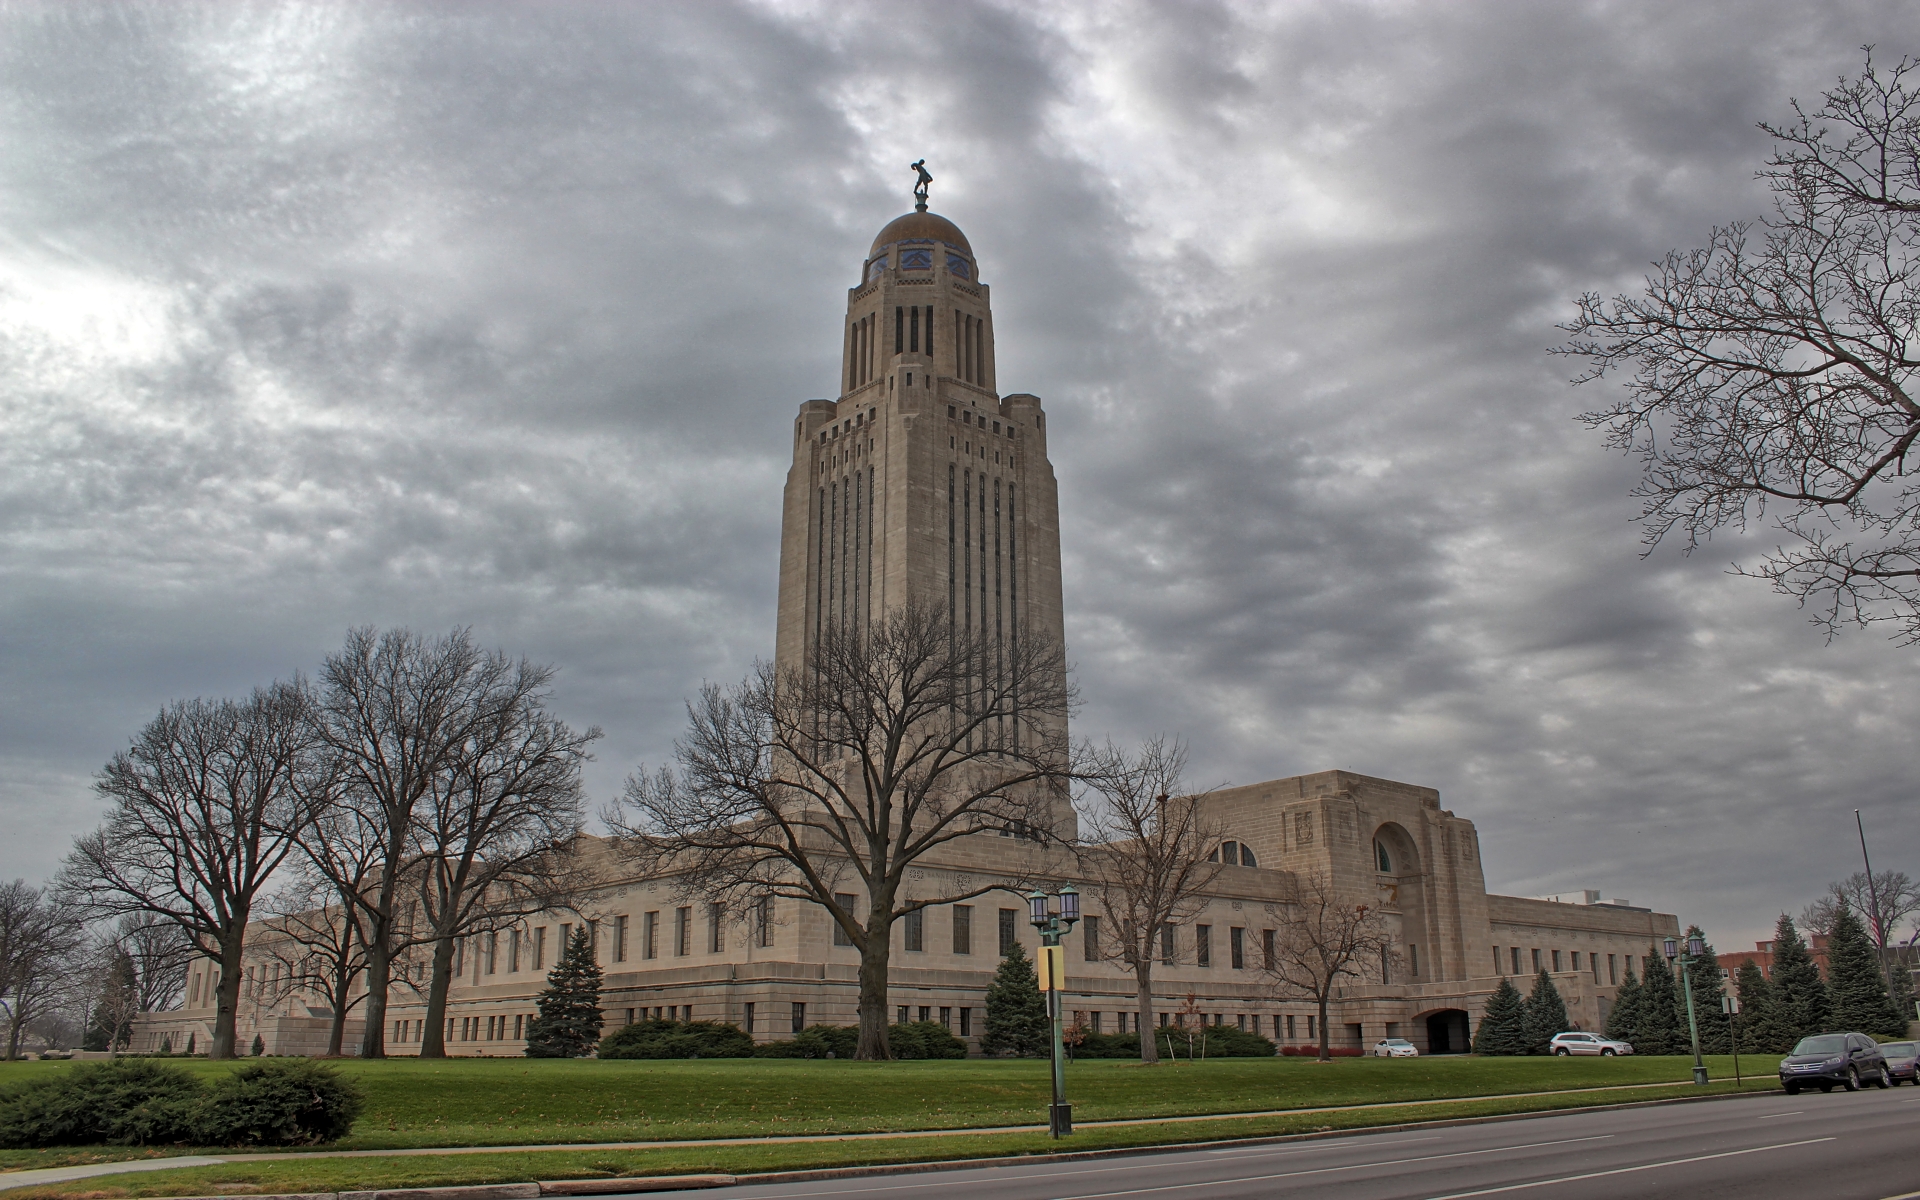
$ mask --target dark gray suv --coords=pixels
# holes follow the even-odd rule
[[[1805,1087],[1817,1086],[1824,1094],[1839,1085],[1849,1091],[1857,1091],[1866,1080],[1881,1088],[1889,1087],[1888,1066],[1878,1046],[1871,1037],[1857,1032],[1819,1034],[1803,1038],[1780,1064],[1779,1075],[1786,1093],[1795,1095]]]

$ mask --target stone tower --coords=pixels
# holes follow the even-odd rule
[[[880,230],[847,296],[839,399],[803,402],[794,426],[793,458],[784,493],[776,661],[782,668],[799,666],[822,631],[835,621],[863,624],[910,599],[948,612],[951,621],[990,640],[1012,636],[1017,626],[1044,637],[1064,637],[1056,483],[1047,454],[1045,414],[1037,396],[998,394],[990,295],[968,240],[953,223],[921,206]]]

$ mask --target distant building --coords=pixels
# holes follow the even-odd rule
[[[1058,509],[1045,415],[1037,396],[998,393],[990,296],[967,238],[947,219],[919,210],[892,221],[875,240],[847,297],[840,399],[804,402],[792,428],[793,461],[785,489],[775,660],[796,665],[827,622],[863,622],[915,595],[990,643],[1019,627],[1063,637]],[[1628,968],[1641,973],[1654,942],[1679,932],[1676,917],[1585,893],[1572,902],[1487,894],[1476,828],[1426,787],[1334,770],[1220,790],[1204,801],[1222,834],[1223,865],[1203,911],[1176,934],[1173,961],[1155,970],[1155,1022],[1176,1022],[1184,1009],[1297,1046],[1317,1041],[1316,1008],[1262,987],[1260,946],[1283,919],[1292,876],[1314,871],[1388,914],[1402,966],[1368,965],[1334,1000],[1332,1043],[1357,1048],[1385,1036],[1407,1037],[1427,1052],[1465,1051],[1486,999],[1503,977],[1552,973],[1576,1025],[1598,1029]],[[742,920],[680,898],[670,881],[633,874],[601,843],[604,886],[581,915],[553,913],[459,943],[445,1029],[454,1055],[519,1055],[542,978],[574,925],[585,919],[606,973],[603,1004],[612,1025],[657,1016],[734,1022],[762,1040],[790,1037],[807,1024],[854,1022],[858,955],[817,906],[778,900]],[[938,1020],[977,1048],[991,974],[1008,946],[1038,946],[1019,894],[993,894],[926,910],[896,925],[890,985],[897,1020]],[[262,931],[243,992],[239,1045],[259,1035],[270,1053],[314,1053],[323,1047],[329,1013],[267,949],[273,935]],[[914,874],[961,890],[1044,861],[1044,845],[985,832],[948,843]],[[1138,1020],[1130,976],[1073,948],[1092,932],[1084,923],[1069,942],[1069,1007],[1094,1031],[1128,1032]],[[195,963],[183,1009],[142,1018],[136,1048],[210,1040],[213,964]],[[388,1053],[416,1053],[425,1012],[417,965],[398,973],[389,1007]],[[1071,835],[1074,814],[1062,804],[1055,832]]]

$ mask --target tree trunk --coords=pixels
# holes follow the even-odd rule
[[[1140,1050],[1140,1058],[1143,1065],[1158,1065],[1160,1060],[1154,1026],[1151,986],[1151,959],[1136,962],[1135,969],[1137,984],[1137,1006],[1136,1021]]]
[[[856,1056],[859,1060],[888,1061],[894,1059],[890,1048],[888,1010],[890,997],[888,993],[893,895],[889,892],[871,897],[866,926],[866,939],[861,951],[858,1010],[859,1040]]]
[[[1318,1061],[1329,1062],[1331,1057],[1329,1051],[1328,1000],[1326,995],[1322,994],[1318,999],[1318,1015],[1319,1027],[1318,1050]]]
[[[373,926],[378,933],[369,939],[367,974],[368,992],[360,1057],[364,1059],[386,1058],[384,1036],[391,965],[391,954],[383,923],[376,920]]]
[[[454,943],[452,937],[444,937],[435,941],[431,969],[423,1039],[419,1052],[421,1058],[445,1058],[445,1013],[451,981]]]
[[[236,915],[220,944],[220,976],[216,1000],[216,1016],[209,1059],[233,1059],[235,1055],[238,998],[243,983],[244,969],[243,961],[245,917],[244,913]]]

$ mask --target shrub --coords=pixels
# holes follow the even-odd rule
[[[931,1020],[891,1025],[889,1029],[889,1042],[895,1059],[961,1059],[967,1056],[966,1044],[940,1023]]]
[[[759,1044],[754,1049],[754,1057],[823,1059],[831,1056],[838,1059],[851,1059],[857,1057],[858,1031],[856,1027],[816,1024],[806,1028],[789,1041],[779,1041]]]
[[[203,1144],[232,1145],[307,1145],[335,1140],[349,1132],[362,1107],[364,1095],[356,1085],[325,1064],[302,1058],[249,1063],[214,1084],[201,1109],[197,1132]]]
[[[91,1063],[0,1091],[0,1147],[17,1148],[86,1144],[144,1145],[192,1141],[204,1090],[197,1079],[181,1069],[146,1059],[118,1059],[100,1063]]]
[[[1319,1053],[1317,1043],[1291,1046],[1282,1046],[1279,1050],[1280,1055],[1292,1057],[1317,1057]],[[1363,1049],[1356,1047],[1329,1046],[1328,1053],[1330,1057],[1356,1057],[1363,1056]]]
[[[684,1022],[664,1020],[647,1020],[618,1028],[600,1041],[598,1054],[601,1059],[742,1058],[755,1056],[756,1050],[751,1036],[734,1025],[716,1022]]]

